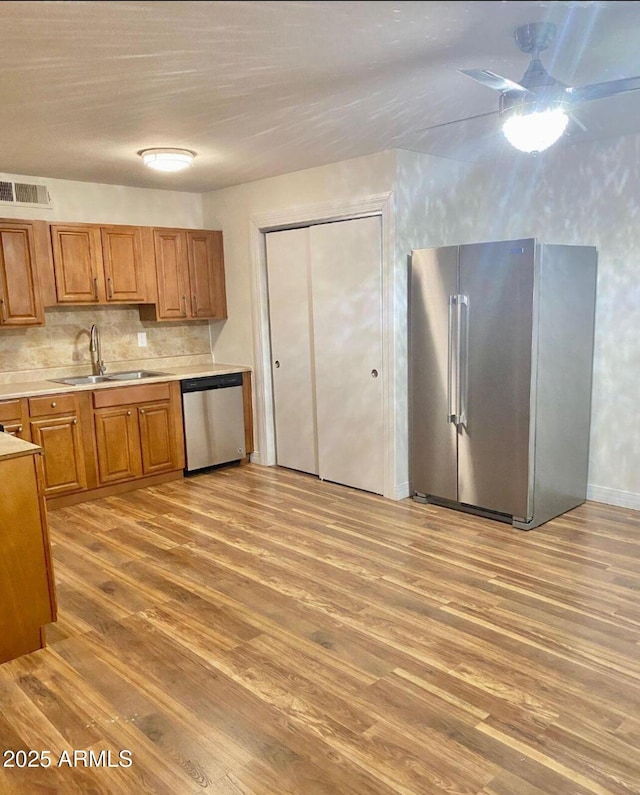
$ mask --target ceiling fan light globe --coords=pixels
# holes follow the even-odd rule
[[[503,125],[503,132],[508,141],[514,148],[526,153],[532,153],[544,151],[557,141],[565,131],[569,118],[561,107],[547,110],[524,113],[516,113],[508,116]]]

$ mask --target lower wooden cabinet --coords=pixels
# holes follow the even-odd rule
[[[0,401],[0,424],[2,424],[6,433],[26,441],[30,441],[30,432],[27,403],[26,399],[11,399],[13,400]]]
[[[161,383],[96,391],[93,396],[99,486],[180,470],[184,467],[182,423],[179,382]]]
[[[28,399],[29,407],[31,440],[42,448],[44,455],[44,493],[46,497],[57,496],[87,489],[87,473],[85,464],[84,447],[80,414],[77,396],[72,394],[55,395]]]
[[[96,410],[94,416],[99,483],[103,485],[139,477],[142,473],[137,412],[135,407],[119,407]]]
[[[12,487],[4,489],[0,505],[0,621],[0,664],[41,648],[45,645],[44,625],[56,620],[56,599],[45,503],[43,497],[40,452],[34,449],[32,453],[0,458],[0,480]]]

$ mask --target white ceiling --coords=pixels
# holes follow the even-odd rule
[[[574,86],[640,74],[640,2],[315,2],[0,2],[0,172],[202,192],[392,148],[405,148],[460,159],[484,157],[504,145],[486,121],[468,122],[425,133],[417,131],[440,123],[496,109],[498,95],[457,72],[461,68],[483,67],[519,81],[529,60],[517,49],[512,33],[518,24],[550,19],[558,25],[557,44],[542,55],[544,64],[555,77]],[[589,131],[572,136],[569,142],[640,132],[640,91],[582,105],[579,115]],[[136,151],[153,146],[187,147],[199,153],[193,167],[186,174],[158,175],[143,169]]]

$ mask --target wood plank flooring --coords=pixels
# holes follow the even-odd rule
[[[528,534],[485,519],[406,501],[396,503],[285,470],[246,465],[54,511],[50,518],[59,602],[59,622],[48,629],[49,648],[0,666],[0,794],[40,795],[56,793],[276,795],[628,795],[640,793],[640,513],[590,503]],[[6,767],[9,751],[50,751],[50,767]]]

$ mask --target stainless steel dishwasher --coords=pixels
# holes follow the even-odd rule
[[[185,472],[191,472],[212,466],[241,459],[246,456],[245,443],[242,386],[242,372],[223,375],[199,377],[181,381],[185,433],[186,461]]]

